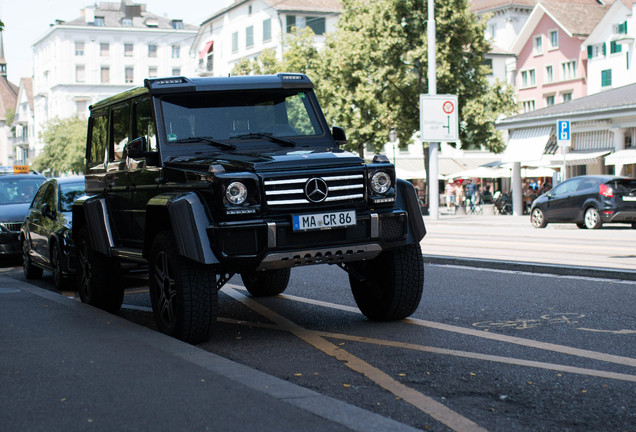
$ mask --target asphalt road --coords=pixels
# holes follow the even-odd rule
[[[636,312],[636,282],[426,264],[425,296],[413,319],[394,323],[370,323],[358,312],[349,289],[346,274],[336,267],[320,266],[294,269],[288,290],[280,297],[256,300],[247,296],[238,277],[231,280],[222,291],[218,327],[213,339],[199,347],[279,377],[424,430],[559,431],[595,430],[636,431]],[[122,315],[138,324],[155,328],[144,279],[131,279]],[[19,268],[3,268],[3,273],[24,279]],[[38,285],[53,288],[48,273]]]

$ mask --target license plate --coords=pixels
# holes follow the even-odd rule
[[[636,202],[636,197],[626,196],[624,196],[623,199],[623,201],[632,201]]]
[[[317,214],[293,215],[293,231],[299,231],[327,229],[356,225],[356,215],[355,211],[344,211],[340,212],[334,212]]]

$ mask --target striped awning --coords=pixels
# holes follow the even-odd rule
[[[598,130],[582,132],[573,132],[572,137],[573,151],[598,151],[605,150],[612,151],[614,148],[614,134],[611,130]]]
[[[601,151],[599,152],[573,152],[565,154],[565,162],[566,166],[585,165],[592,165],[600,163],[600,157],[607,155],[610,151]],[[562,166],[564,159],[562,154],[558,154],[550,157],[551,166]]]
[[[544,153],[544,150],[549,141],[552,134],[552,126],[536,128],[515,129],[511,131],[507,146],[502,158],[502,163],[517,162],[528,162],[541,160]]]

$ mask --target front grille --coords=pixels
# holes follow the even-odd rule
[[[282,176],[272,177],[264,179],[265,198],[267,205],[272,209],[280,209],[288,207],[325,206],[336,204],[340,202],[351,204],[363,201],[365,196],[364,179],[363,172],[354,173],[348,172],[331,172],[327,174],[323,172],[315,173],[309,172],[292,176]],[[322,179],[327,187],[326,196],[323,200],[310,201],[306,193],[305,187],[311,179]]]
[[[22,225],[22,223],[20,222],[6,222],[0,224],[1,225],[3,229],[1,230],[5,231],[14,232],[19,232]]]

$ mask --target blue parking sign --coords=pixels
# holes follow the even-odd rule
[[[566,120],[559,120],[557,123],[557,140],[560,141],[568,141],[568,143],[571,139],[571,136],[570,121]]]

